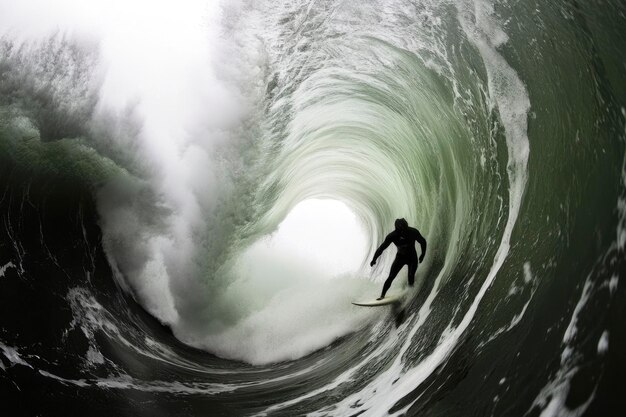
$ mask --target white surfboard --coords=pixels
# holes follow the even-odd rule
[[[407,292],[403,292],[401,293],[393,294],[385,296],[385,298],[378,300],[375,299],[373,300],[354,301],[351,303],[358,306],[371,307],[375,307],[387,305],[396,303],[400,303],[405,296]]]

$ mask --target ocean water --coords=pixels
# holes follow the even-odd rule
[[[626,5],[618,1],[348,1],[126,2],[1,2],[0,9],[0,409],[8,415],[155,416],[623,416],[626,387],[624,286],[626,233]],[[391,249],[372,270],[368,260],[399,216],[418,228],[429,243],[426,256],[418,268],[415,286],[400,306],[371,309],[352,306],[353,299],[377,296],[394,254]],[[394,282],[394,292],[407,286],[404,270]]]

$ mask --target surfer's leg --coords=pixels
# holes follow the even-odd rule
[[[390,287],[397,274],[406,263],[404,259],[397,256],[392,264],[389,275],[383,286],[383,287],[380,299],[384,298],[386,293]]]
[[[418,263],[418,261],[416,257],[415,259],[411,259],[408,264],[408,282],[410,286],[414,285],[415,274],[417,269]]]

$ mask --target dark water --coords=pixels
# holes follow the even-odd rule
[[[621,398],[626,391],[624,284],[626,232],[625,102],[626,7],[619,1],[476,2],[335,2],[223,5],[218,48],[212,57],[213,85],[224,85],[227,92],[204,108],[188,91],[204,91],[204,72],[169,81],[190,101],[157,109],[135,105],[118,112],[104,105],[103,44],[61,31],[25,40],[7,31],[0,45],[0,404],[7,415],[220,415],[599,416],[624,414]],[[354,294],[377,292],[381,282],[369,282],[366,262],[354,273],[319,281],[298,278],[293,259],[259,260],[249,246],[272,231],[299,202],[315,198],[339,200],[352,210],[365,228],[370,255],[397,217],[405,217],[428,238],[428,254],[418,269],[417,288],[402,306],[373,312],[349,306]],[[159,55],[181,56],[164,46]]]

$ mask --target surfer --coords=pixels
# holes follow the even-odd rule
[[[397,255],[391,266],[389,275],[384,284],[381,295],[377,300],[383,299],[393,280],[404,265],[408,265],[408,284],[413,287],[416,270],[419,262],[422,262],[426,251],[426,241],[417,229],[410,227],[405,219],[395,219],[395,230],[390,233],[376,251],[372,260],[369,266],[374,266],[377,259],[388,246],[393,242],[397,248]],[[421,254],[418,261],[417,255],[415,247],[415,242],[419,242],[421,247]]]

